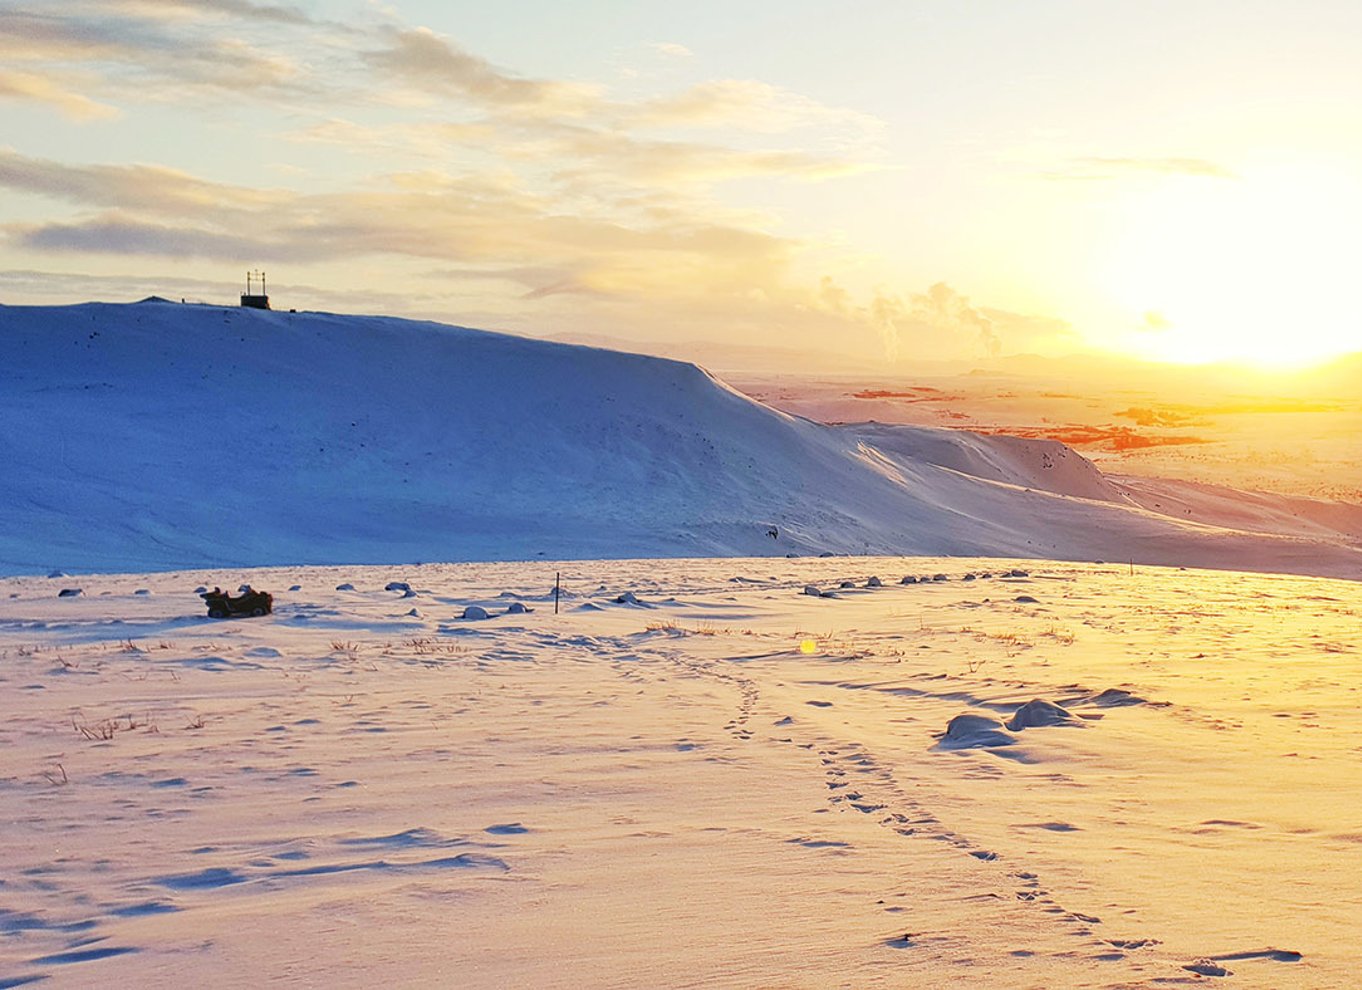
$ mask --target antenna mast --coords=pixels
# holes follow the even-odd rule
[[[266,287],[266,276],[263,270],[256,271],[248,270],[246,274],[246,291],[241,297],[241,303],[242,307],[265,309],[270,309]],[[259,280],[259,293],[254,292],[255,284]]]

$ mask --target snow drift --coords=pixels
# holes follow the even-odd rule
[[[282,564],[833,553],[995,555],[1111,560],[1362,576],[1362,551],[1325,539],[1300,539],[1180,522],[1140,508],[1077,454],[1060,444],[905,427],[829,427],[781,413],[742,396],[692,364],[415,321],[149,303],[0,308],[0,422],[4,423],[0,573]]]

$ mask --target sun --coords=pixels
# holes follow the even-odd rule
[[[1125,204],[1121,223],[1098,273],[1107,294],[1131,318],[1122,345],[1142,357],[1178,363],[1236,362],[1281,369],[1298,368],[1362,349],[1362,323],[1350,297],[1362,263],[1362,187],[1356,178],[1323,166],[1295,164],[1260,165],[1229,178],[1180,177],[1167,179]]]

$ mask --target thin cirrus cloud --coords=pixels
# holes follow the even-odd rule
[[[394,30],[384,46],[363,52],[362,58],[370,67],[402,83],[431,95],[456,95],[481,106],[543,114],[569,114],[585,112],[598,102],[599,91],[594,87],[557,81],[525,78],[504,71],[425,28]]]
[[[610,177],[642,184],[707,183],[758,176],[775,176],[810,180],[825,179],[852,174],[873,166],[845,158],[818,155],[799,150],[747,150],[709,143],[639,137],[626,132],[592,127],[558,127],[539,135],[537,140],[567,164],[555,171],[559,179],[577,185]]]
[[[174,19],[196,16],[209,16],[215,18],[235,17],[271,23],[307,26],[322,23],[294,5],[254,3],[249,0],[103,0],[103,6],[146,16]]]
[[[118,108],[92,99],[63,85],[50,77],[30,72],[14,71],[0,71],[0,98],[34,102],[53,107],[70,119],[77,121],[87,121],[116,118],[121,114]]]
[[[693,51],[685,45],[674,42],[652,42],[647,46],[651,50],[665,57],[676,59],[684,59],[693,57]]]
[[[499,68],[426,28],[394,30],[382,47],[363,52],[365,62],[394,81],[433,96],[457,95],[494,114],[513,112],[538,117],[549,116],[561,123],[580,122],[584,117],[594,126],[616,130],[665,127],[701,127],[777,133],[812,126],[842,129],[865,141],[879,134],[882,124],[871,116],[824,105],[799,94],[754,80],[722,79],[695,85],[676,95],[633,103],[621,103],[607,99],[601,87],[519,76]]]
[[[208,182],[179,170],[149,165],[67,165],[58,161],[27,156],[0,148],[0,186],[17,191],[38,194],[80,205],[129,209],[161,214],[184,215],[210,209],[221,211],[248,210],[271,206],[279,201],[281,194],[259,189]]]
[[[1191,157],[1079,157],[1070,159],[1058,168],[1045,172],[1045,178],[1062,181],[1094,181],[1118,179],[1142,175],[1173,175],[1219,179],[1232,179],[1237,177],[1233,171],[1213,161]]]
[[[600,190],[623,185],[676,189],[752,177],[773,177],[809,181],[837,178],[879,168],[876,164],[849,154],[813,152],[798,148],[736,148],[722,143],[668,138],[636,132],[592,120],[543,119],[534,121],[490,115],[471,122],[425,122],[380,126],[362,125],[343,118],[332,118],[286,134],[289,140],[302,143],[325,143],[367,154],[408,154],[428,159],[444,158],[457,148],[495,149],[495,156],[525,172],[543,172],[566,191],[601,198]]]
[[[58,104],[71,118],[92,119],[105,112],[91,89],[135,98],[147,82],[175,83],[146,91],[161,103],[193,98],[193,90],[212,89],[238,97],[292,95],[308,98],[307,111],[324,119],[295,129],[288,137],[334,141],[347,115],[333,112],[345,104],[374,106],[416,97],[449,119],[365,125],[369,131],[385,133],[384,150],[430,154],[476,143],[478,152],[528,159],[545,149],[557,155],[581,152],[593,169],[614,152],[626,177],[674,182],[690,173],[715,181],[761,174],[823,179],[856,171],[847,158],[866,159],[867,138],[878,126],[873,118],[823,106],[800,95],[754,81],[722,80],[699,84],[673,96],[631,103],[611,102],[599,86],[521,76],[498,67],[429,29],[386,25],[335,33],[295,7],[247,1],[172,3],[167,0],[110,0],[95,7],[76,1],[38,10],[6,10],[6,30],[0,37],[0,54],[42,69],[11,77],[0,96]],[[282,35],[271,35],[272,51],[211,30],[213,20],[227,16],[278,21]],[[826,130],[821,147],[753,148],[748,137],[813,127]],[[641,134],[659,129],[723,129],[745,146]],[[308,50],[326,54],[307,66],[297,60],[286,40],[308,25]],[[355,124],[351,149],[372,149]],[[584,169],[568,167],[565,171],[578,184]],[[88,70],[83,86],[73,76],[76,68]]]
[[[489,148],[516,167],[532,170],[537,162],[552,162],[551,176],[574,194],[620,182],[637,185],[704,184],[757,176],[813,180],[833,178],[872,168],[868,147],[878,125],[874,118],[829,108],[793,93],[756,82],[728,80],[693,87],[671,98],[630,103],[609,100],[599,87],[518,76],[498,68],[427,29],[391,31],[384,46],[363,52],[365,63],[394,84],[429,97],[456,97],[479,115],[474,121],[406,124],[409,146],[431,149],[431,141],[477,138],[479,151]],[[698,128],[723,129],[746,144],[752,132],[771,134],[803,127],[818,127],[829,133],[823,147],[763,148],[677,137],[674,132]],[[333,121],[323,128],[314,126],[290,135],[297,140],[332,140],[355,125]],[[401,125],[386,129],[387,138],[401,138]],[[457,132],[462,128],[476,128],[477,134]]]
[[[696,84],[678,94],[649,100],[632,109],[631,115],[637,123],[654,126],[727,127],[754,128],[767,134],[814,126],[844,130],[863,140],[879,136],[883,123],[870,115],[828,106],[796,93],[756,80],[722,79]]]
[[[648,136],[590,121],[539,120],[532,123],[489,116],[470,122],[429,121],[373,126],[335,116],[284,135],[292,142],[326,144],[371,156],[409,155],[429,160],[446,158],[458,148],[494,149],[498,157],[530,168],[536,162],[549,163],[541,170],[573,191],[597,189],[608,183],[681,186],[763,176],[813,181],[850,175],[880,167],[849,154],[815,153],[800,149],[739,149],[720,143]]]
[[[491,124],[480,122],[458,123],[442,121],[372,125],[334,116],[286,133],[283,137],[292,142],[330,145],[345,150],[362,149],[368,155],[408,155],[428,159],[441,159],[449,155],[452,148],[476,144],[488,145],[499,135]]]
[[[3,9],[3,29],[0,33],[0,56],[12,64],[27,64],[44,73],[69,75],[75,65],[98,73],[102,89],[126,92],[130,86],[147,82],[172,82],[178,86],[243,92],[280,90],[298,82],[303,73],[297,62],[285,52],[272,52],[232,37],[219,37],[196,20],[142,16],[145,4],[110,3],[92,7],[77,3],[33,10]],[[175,93],[161,93],[157,96],[173,99]]]
[[[197,230],[189,227],[154,224],[115,214],[73,224],[53,223],[42,225],[22,232],[18,241],[26,247],[41,251],[90,253],[189,258],[229,259],[244,257],[262,257],[272,261],[285,256],[267,243],[218,231]]]

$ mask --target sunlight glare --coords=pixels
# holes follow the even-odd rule
[[[1163,180],[1156,189],[1128,204],[1123,232],[1101,269],[1107,292],[1140,324],[1126,333],[1127,347],[1143,357],[1179,363],[1239,362],[1279,368],[1298,367],[1362,349],[1362,334],[1348,298],[1362,257],[1362,188],[1339,173],[1315,166],[1277,165],[1245,171],[1232,179],[1180,178]]]

